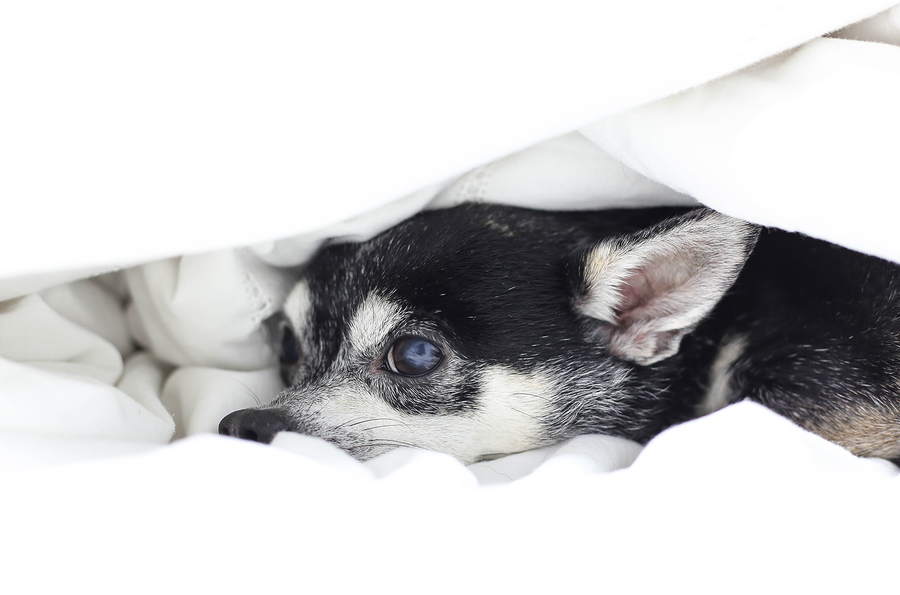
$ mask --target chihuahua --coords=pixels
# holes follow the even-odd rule
[[[549,212],[471,202],[449,209],[422,212],[367,242],[327,244],[308,264],[271,327],[280,343],[282,372],[287,388],[268,406],[234,412],[221,421],[219,433],[268,443],[281,430],[322,437],[363,461],[402,445],[447,452],[467,463],[543,446],[581,434],[602,433],[644,442],[669,426],[747,398],[756,401],[858,455],[898,458],[900,451],[900,269],[896,264],[798,234],[760,227],[707,209],[628,209],[590,212]]]

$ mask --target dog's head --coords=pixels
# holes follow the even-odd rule
[[[661,212],[553,213],[486,205],[464,205],[448,210],[423,212],[365,243],[329,245],[316,255],[289,296],[277,325],[285,390],[267,407],[238,411],[223,419],[219,432],[266,442],[283,429],[326,438],[363,460],[404,444],[447,452],[466,462],[537,447],[586,430],[633,436],[641,422],[632,370],[657,363],[677,352],[682,338],[706,316],[733,282],[753,246],[758,230],[752,225],[703,208],[655,223]]]

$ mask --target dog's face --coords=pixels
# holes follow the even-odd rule
[[[633,216],[547,213],[486,205],[466,205],[452,209],[422,213],[366,243],[329,245],[315,257],[287,299],[277,326],[286,389],[266,408],[236,412],[223,420],[220,432],[268,442],[277,431],[288,430],[323,437],[363,460],[399,446],[415,446],[449,453],[466,462],[538,447],[587,430],[633,435],[653,408],[639,405],[645,395],[630,382],[635,366],[654,364],[676,352],[681,338],[705,315],[734,280],[753,244],[755,228],[705,209],[661,224],[651,230],[624,236],[615,232]]]

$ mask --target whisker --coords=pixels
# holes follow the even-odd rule
[[[367,420],[358,421],[356,418],[351,418],[351,419],[341,423],[336,426],[332,428],[332,431],[336,431],[341,429],[349,425],[355,425],[359,423],[362,423]]]
[[[538,416],[535,416],[520,410],[513,407],[509,408],[516,412],[531,418],[534,419],[538,419]]]
[[[415,437],[415,433],[406,422],[390,418],[372,418],[370,419],[352,419],[337,426],[332,430],[337,430],[343,428],[359,426],[363,424],[372,423],[376,423],[381,421],[389,423],[373,427],[363,427],[358,429],[359,432],[367,432],[388,427],[399,427],[404,429],[410,436]]]
[[[521,392],[512,393],[512,396],[529,397],[547,402],[553,402],[553,399],[549,397],[533,393]]]
[[[262,401],[254,391],[249,386],[244,383],[240,381],[235,379],[234,381],[240,385],[244,387],[256,404],[256,406],[262,406]]]
[[[400,427],[405,426],[405,424],[397,423],[393,423],[391,424],[385,424],[377,426],[365,428],[364,427],[364,431],[371,431],[384,428],[395,427]]]
[[[339,425],[335,429],[346,426],[347,427],[351,427],[365,423],[368,423],[380,421],[384,421],[395,422],[394,425],[407,425],[390,418],[371,418],[369,419],[363,419],[358,421],[348,422]]]
[[[345,447],[349,451],[381,446],[404,447],[417,448],[417,445],[401,441],[387,440],[373,440],[364,443]]]

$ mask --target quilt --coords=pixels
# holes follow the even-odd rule
[[[338,2],[316,7],[277,3],[163,2],[142,10],[104,2],[35,4],[0,8],[3,86],[0,186],[6,209],[0,264],[0,473],[3,477],[1,567],[10,592],[319,591],[449,592],[607,590],[721,592],[874,592],[893,588],[900,472],[889,461],[857,458],[753,403],[740,403],[668,430],[646,445],[596,434],[470,466],[438,453],[401,448],[362,464],[318,438],[281,433],[270,447],[218,436],[214,430],[225,413],[272,399],[282,386],[263,321],[278,310],[296,269],[326,240],[363,241],[418,211],[477,201],[566,210],[701,204],[761,224],[797,231],[900,263],[900,184],[900,7],[889,1],[671,2],[645,0],[627,3],[459,3],[440,9],[404,2]]]

